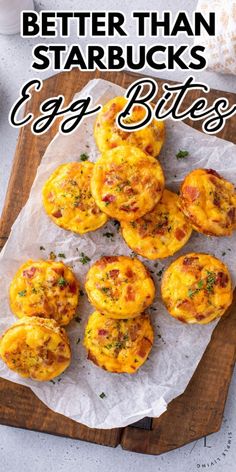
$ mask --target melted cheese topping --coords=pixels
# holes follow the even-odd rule
[[[191,235],[192,229],[184,215],[180,210],[178,205],[179,197],[174,193],[168,190],[164,190],[161,200],[153,209],[153,210],[142,217],[133,222],[121,222],[121,229],[123,237],[130,248],[135,252],[146,258],[151,259],[164,258],[172,255],[186,244]]]
[[[144,265],[139,260],[124,256],[108,256],[100,259],[91,267],[87,274],[85,287],[90,301],[95,308],[104,314],[112,318],[124,319],[134,317],[138,315],[146,309],[153,301],[155,294],[155,287],[153,281]]]
[[[103,152],[121,145],[131,145],[139,148],[148,154],[154,157],[158,156],[164,143],[165,135],[165,127],[164,122],[153,119],[151,123],[142,129],[135,131],[125,131],[120,129],[116,123],[116,117],[124,108],[127,102],[127,99],[123,97],[116,97],[110,100],[102,109],[98,115],[95,125],[94,132],[94,136],[98,147],[101,152]],[[126,124],[131,123],[138,123],[142,121],[146,113],[145,109],[141,106],[134,106],[130,115],[124,120]]]
[[[64,329],[59,327],[54,320],[48,320],[35,317],[30,318],[26,317],[13,324],[2,336],[0,342],[0,356],[9,368],[23,377],[28,377],[34,380],[43,381],[47,381],[59,375],[69,366],[71,358],[71,352],[68,338]]]
[[[157,160],[152,157],[147,155],[139,149],[129,146],[120,146],[103,154],[95,164],[91,181],[91,187],[93,196],[99,208],[110,216],[118,220],[133,221],[150,211],[160,199],[162,195],[164,187],[164,177],[162,169]]]
[[[89,318],[85,332],[84,345],[88,351],[88,358],[98,366],[113,373],[135,373],[140,366],[144,363],[147,358],[152,346],[154,338],[153,329],[148,315],[143,314],[136,318],[127,320],[116,320],[107,318],[102,314],[98,312],[94,312]]]
[[[192,225],[195,230],[208,235],[219,236],[226,236],[231,234],[236,225],[236,193],[233,184],[227,181],[212,169],[198,169],[189,173],[185,178],[181,187],[180,200],[181,208]]]
[[[43,203],[46,212],[56,225],[68,230],[81,234],[98,229],[107,222],[107,218],[106,214],[102,213],[96,204],[92,196],[90,186],[90,182],[94,164],[90,162],[72,162],[58,167],[48,179],[43,189]]]
[[[169,313],[174,317],[183,322],[205,324],[223,315],[232,302],[232,285],[230,275],[226,265],[216,258],[210,255],[204,254],[190,253],[175,260],[168,268],[164,274],[161,287],[162,297]]]
[[[75,315],[79,296],[79,285],[77,280],[71,269],[61,262],[38,260],[37,261],[29,260],[20,267],[16,273],[10,285],[10,304],[12,312],[20,318],[24,316],[39,316],[45,318],[52,318],[57,321],[59,325],[67,325]]]

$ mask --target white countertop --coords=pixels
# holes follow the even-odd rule
[[[219,472],[233,472],[236,461],[236,406],[235,402],[236,378],[235,373],[230,389],[225,412],[225,418],[220,432],[190,444],[178,450],[159,456],[147,456],[124,451],[119,447],[115,449],[29,431],[0,426],[0,470],[7,472],[19,471],[23,472],[54,471],[84,471],[88,472],[101,470],[103,472],[114,470],[123,471],[134,469],[139,472],[146,466],[148,471],[173,472],[191,472],[209,469]],[[0,36],[0,130],[1,134],[0,147],[1,170],[0,175],[0,212],[2,208],[15,150],[18,132],[8,124],[8,114],[11,106],[18,96],[20,88],[27,80],[33,77],[45,78],[53,74],[53,72],[36,73],[30,69],[32,47],[40,41],[36,39],[22,39],[19,35],[7,36]],[[84,2],[73,0],[54,0],[42,1],[36,0],[35,5],[37,10],[45,9],[84,10],[92,11],[97,10],[120,10],[127,14],[127,23],[132,10],[170,10],[175,14],[179,10],[193,11],[197,3],[197,0],[164,0],[135,0],[127,2],[126,0],[88,0]],[[196,79],[204,81],[211,87],[226,91],[236,92],[236,78],[232,76],[220,75],[205,71],[195,74]],[[159,73],[157,77],[175,80],[184,80],[190,73],[176,71]],[[131,35],[128,41],[138,45],[139,41],[135,36],[134,26],[129,29]],[[67,44],[75,43],[79,40],[72,34],[71,38],[66,40]],[[180,44],[183,39],[180,34],[172,43]],[[141,43],[152,44],[154,39],[144,38]],[[78,42],[83,47],[89,39],[82,39]],[[102,38],[98,42],[105,45],[109,40]],[[147,67],[142,73],[154,75]],[[125,44],[126,38],[119,38],[119,44]],[[61,42],[57,39],[44,42]]]

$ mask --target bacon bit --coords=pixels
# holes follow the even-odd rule
[[[232,223],[234,223],[236,219],[236,210],[235,208],[231,208],[228,212],[228,216],[230,219]]]
[[[100,211],[99,207],[95,206],[94,206],[91,211],[92,214],[96,215],[100,213]]]
[[[158,228],[155,230],[155,234],[162,235],[164,235],[165,234],[167,230],[167,226],[165,225],[161,226],[163,227]]]
[[[214,196],[213,200],[213,204],[217,207],[220,208],[220,199],[219,195],[215,193]]]
[[[23,277],[32,278],[34,275],[37,269],[35,268],[37,267],[32,267],[28,269],[23,271]]]
[[[139,329],[137,325],[131,325],[130,329],[129,330],[129,335],[132,342],[136,340],[137,338],[138,331]]]
[[[116,103],[112,103],[112,104],[108,110],[103,114],[103,120],[106,121],[112,121],[110,120],[114,119],[115,115],[117,111],[117,108]]]
[[[117,143],[113,142],[112,141],[109,145],[109,148],[113,149],[111,148],[115,148],[119,145]]]
[[[204,319],[205,319],[205,315],[203,314],[197,314],[199,315],[195,315],[195,319],[198,321],[200,321]]]
[[[67,357],[60,355],[58,355],[57,358],[57,362],[61,363],[64,362],[68,361],[69,359]]]
[[[177,305],[178,308],[180,308],[185,311],[190,312],[195,312],[194,306],[192,302],[186,299],[187,300],[184,300]]]
[[[127,212],[132,211],[130,212],[135,212],[139,210],[139,207],[135,206],[135,205],[134,203],[132,207],[132,203],[131,205],[122,205],[120,206],[120,210]]]
[[[125,275],[129,278],[132,278],[134,274],[131,268],[127,268],[126,273],[125,271]]]
[[[110,332],[107,330],[103,329],[99,329],[98,331],[98,335],[101,336],[105,336]]]
[[[222,272],[218,272],[217,274],[216,281],[215,283],[221,287],[224,288],[227,286],[229,279],[228,275],[226,273]]]
[[[174,233],[177,240],[180,241],[184,238],[186,234],[185,233],[182,229],[178,228],[174,231],[176,232]]]
[[[120,269],[112,269],[114,270],[110,270],[109,273],[109,274],[112,279],[116,279],[118,276],[120,271],[118,270]]]
[[[189,200],[193,202],[198,198],[200,194],[199,190],[195,187],[191,186],[185,186],[183,189],[183,195],[185,198],[189,198]]]
[[[146,146],[144,150],[146,153],[151,154],[152,154],[153,150],[153,146],[150,144]]]
[[[52,269],[54,270],[53,271],[57,273],[58,275],[63,276],[64,274],[64,268],[62,267],[56,267]]]
[[[186,323],[186,320],[182,317],[177,317],[178,320],[184,323]]]
[[[61,210],[57,210],[57,211],[52,212],[52,216],[56,217],[54,218],[58,218],[62,217],[62,215]]]
[[[91,360],[94,364],[99,365],[96,358],[91,352],[92,351],[88,351],[87,359]]]
[[[219,179],[223,179],[222,178],[215,170],[211,169],[206,169],[206,173],[209,174],[213,175],[219,178]]]
[[[199,259],[197,256],[193,256],[195,257],[185,257],[183,261],[183,265],[188,266],[192,265],[193,262]]]
[[[46,365],[52,365],[54,361],[54,355],[51,351],[47,351],[47,356],[44,362],[45,362]]]
[[[135,299],[135,292],[132,286],[130,285],[128,285],[127,288],[125,299],[127,301],[134,301]]]
[[[59,351],[63,351],[65,347],[65,343],[61,342],[60,342],[57,347],[59,350]]]
[[[103,203],[104,202],[106,202],[110,203],[115,201],[116,199],[116,197],[114,195],[108,194],[106,195],[102,198]]]
[[[118,260],[118,256],[106,256],[102,257],[100,260],[99,259],[96,263],[97,266],[103,268],[104,268],[110,263],[117,262]]]
[[[149,349],[151,344],[152,344],[150,340],[149,339],[144,337],[142,340],[139,351],[137,352],[139,353],[137,353],[140,357],[145,358],[147,354],[147,352]]]
[[[130,196],[134,194],[134,192],[132,188],[133,187],[127,186],[126,185],[123,189],[123,191],[126,195]]]
[[[77,284],[75,282],[71,282],[69,285],[69,292],[73,293],[74,294],[76,293],[77,289]]]

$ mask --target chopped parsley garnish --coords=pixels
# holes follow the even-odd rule
[[[107,206],[111,203],[108,201],[107,201],[105,202],[105,206]]]
[[[66,258],[65,254],[63,253],[59,253],[58,256],[60,258]]]
[[[80,160],[82,161],[86,161],[90,158],[89,157],[87,153],[82,153],[80,156]]]
[[[65,278],[64,277],[60,277],[58,280],[58,284],[61,288],[62,287],[67,285],[67,282]]]
[[[81,253],[80,258],[80,262],[84,265],[90,261],[91,259],[86,255],[82,252]]]
[[[52,250],[49,255],[49,256],[51,260],[55,260],[57,256],[56,255]]]
[[[102,399],[106,397],[106,395],[103,391],[100,395],[99,393],[99,397]]]
[[[213,287],[216,281],[216,276],[214,272],[208,271],[206,272],[208,273],[207,280],[206,289],[208,292],[212,292],[213,291]]]
[[[23,291],[19,291],[18,294],[20,297],[24,297],[26,294],[26,290],[21,290]]]
[[[37,292],[36,288],[34,286],[32,289],[32,293],[36,294]]]
[[[84,293],[82,289],[80,289],[79,292],[80,296],[84,296]]]
[[[102,287],[101,289],[104,293],[108,293],[110,290],[110,288],[108,287]]]
[[[40,250],[45,250],[44,246],[40,246]]]
[[[110,232],[105,232],[107,233],[103,233],[103,237],[104,236],[108,238],[110,238],[114,237],[114,233]]]
[[[190,153],[186,150],[179,150],[177,154],[176,152],[176,158],[179,159],[186,158],[189,154]]]

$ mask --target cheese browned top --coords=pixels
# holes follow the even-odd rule
[[[21,266],[16,273],[10,285],[10,304],[12,312],[20,318],[24,316],[39,316],[45,318],[51,318],[57,321],[61,325],[67,325],[75,315],[78,303],[79,293],[79,285],[77,280],[71,269],[63,263],[49,260],[29,260]]]
[[[182,184],[180,194],[180,202],[181,208],[192,225],[194,229],[205,234],[215,236],[226,236],[231,234],[236,225],[236,194],[234,185],[226,180],[215,171],[211,169],[196,169],[188,174],[185,178]]]
[[[119,128],[116,122],[117,115],[123,110],[127,102],[126,97],[115,97],[105,104],[105,105],[99,113],[95,124],[94,135],[98,148],[102,153],[121,145],[131,145],[139,148],[148,154],[154,157],[158,156],[163,145],[165,137],[165,126],[163,121],[153,119],[150,124],[139,130],[135,131],[126,131]],[[132,109],[131,114],[123,121],[126,123],[132,124],[141,122],[144,118],[146,113],[145,108],[136,104]]]
[[[150,211],[159,201],[162,195],[164,188],[164,177],[162,169],[158,161],[154,158],[147,155],[139,149],[131,146],[120,146],[104,153],[95,164],[91,181],[91,188],[94,199],[101,210],[117,220],[133,221]]]
[[[232,284],[230,275],[227,266],[217,258],[207,254],[191,253],[180,257],[171,264],[164,273],[161,286],[161,291],[163,300],[170,314],[182,322],[206,324],[218,317],[222,316],[230,305],[232,301]]]

